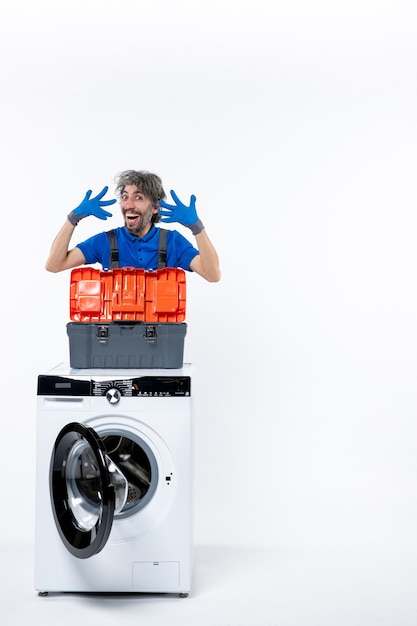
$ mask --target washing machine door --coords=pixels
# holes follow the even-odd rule
[[[94,429],[79,423],[70,423],[63,428],[56,439],[51,461],[50,478],[50,489],[52,508],[59,535],[69,552],[79,558],[88,558],[102,550],[106,543],[112,527],[116,501],[116,489],[106,457],[104,446]]]

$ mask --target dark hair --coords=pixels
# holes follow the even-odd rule
[[[167,198],[163,188],[161,178],[157,175],[143,170],[139,171],[133,170],[127,170],[118,174],[115,180],[116,184],[116,188],[115,192],[116,196],[120,198],[126,185],[135,185],[138,189],[142,193],[151,200],[152,204],[156,207],[158,206],[158,201]],[[160,214],[155,214],[151,217],[153,223],[159,222],[160,218]]]

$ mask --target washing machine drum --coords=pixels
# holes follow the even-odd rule
[[[56,440],[51,462],[50,481],[51,502],[57,529],[64,544],[73,555],[79,558],[87,558],[101,551],[106,543],[111,531],[114,516],[122,510],[128,499],[130,486],[129,481],[108,455],[102,440],[93,429],[79,423],[70,423],[62,429]]]

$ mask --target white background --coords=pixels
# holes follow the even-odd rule
[[[417,24],[413,0],[278,0],[202,1],[182,0],[3,1],[0,8],[0,146],[3,262],[1,310],[2,450],[0,462],[7,495],[0,503],[7,542],[33,541],[36,392],[37,374],[68,358],[68,273],[48,274],[43,268],[52,241],[69,211],[79,204],[88,188],[98,193],[106,183],[113,193],[115,174],[124,169],[147,169],[161,175],[166,190],[175,189],[181,199],[196,194],[198,212],[221,257],[222,281],[214,285],[187,274],[187,315],[186,360],[195,363],[195,541],[197,545],[347,547],[415,551],[417,511],[416,482],[417,274],[416,119]],[[85,220],[76,228],[73,243],[122,222],[115,204],[111,221]]]

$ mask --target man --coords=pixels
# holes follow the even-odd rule
[[[195,237],[197,249],[182,234],[174,230],[168,230],[166,245],[166,267],[180,267],[185,270],[195,272],[210,282],[220,281],[220,272],[218,255],[208,236],[202,223],[197,214],[195,205],[196,197],[191,195],[189,206],[184,205],[172,190],[171,195],[175,204],[168,204],[164,201],[166,197],[160,177],[147,171],[128,170],[121,173],[116,180],[116,194],[119,198],[121,210],[124,220],[124,227],[114,228],[119,256],[119,266],[140,268],[151,270],[157,269],[160,228],[155,227],[156,222],[179,223],[189,228]],[[80,205],[68,214],[66,221],[53,242],[50,253],[45,266],[48,271],[58,272],[85,264],[91,265],[97,262],[104,268],[109,268],[111,250],[110,241],[107,231],[97,234],[69,249],[70,243],[76,224],[87,216],[94,216],[105,221],[111,214],[103,208],[114,204],[116,200],[102,200],[108,189],[107,185],[97,196],[91,198],[92,191],[88,191]]]

